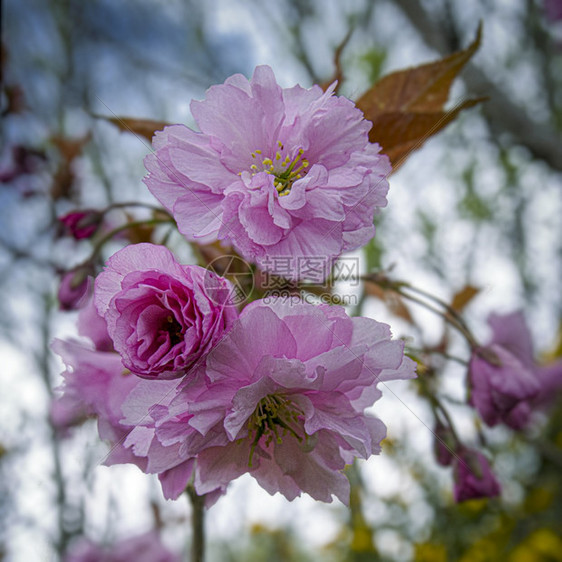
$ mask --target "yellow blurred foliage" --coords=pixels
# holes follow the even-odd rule
[[[562,562],[562,539],[551,530],[544,528],[537,530],[528,536],[525,541],[515,548],[509,558],[509,562]]]
[[[415,551],[414,558],[415,562],[447,562],[447,551],[444,545],[432,543],[421,543],[415,545]]]

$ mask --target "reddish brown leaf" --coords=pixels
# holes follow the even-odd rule
[[[464,309],[481,290],[471,285],[467,285],[455,294],[452,300],[451,306],[456,312],[461,313]]]
[[[392,73],[384,77],[360,97],[356,104],[373,124],[370,134],[370,141],[380,143],[384,152],[388,154],[395,170],[412,151],[418,148],[431,136],[437,133],[449,123],[464,109],[474,106],[485,98],[465,100],[450,110],[444,110],[453,81],[463,67],[478,49],[481,39],[481,27],[479,27],[476,38],[468,48],[437,61],[416,67]]]
[[[49,140],[56,146],[64,160],[70,162],[80,154],[85,146],[91,139],[91,133],[89,132],[81,138],[69,138],[58,136],[54,136]]]
[[[98,115],[96,116],[100,118],[111,122],[116,125],[119,129],[133,134],[142,136],[151,141],[156,131],[161,130],[171,123],[147,119],[132,118],[126,117],[110,117]]]

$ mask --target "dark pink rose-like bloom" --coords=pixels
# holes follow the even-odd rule
[[[84,538],[78,540],[73,543],[64,557],[64,562],[181,562],[181,557],[173,553],[163,545],[159,536],[155,531],[143,534],[108,545],[101,545]]]
[[[562,361],[543,366],[537,365],[534,359],[531,335],[522,313],[516,312],[511,314],[501,315],[492,314],[488,320],[493,332],[492,340],[488,346],[475,350],[470,363],[471,402],[477,409],[486,423],[493,426],[501,422],[517,430],[524,428],[530,422],[533,411],[536,407],[548,404],[562,387]]]
[[[106,321],[109,334],[126,367],[139,376],[147,378],[176,378],[182,376],[209,352],[229,328],[238,315],[237,310],[231,304],[232,287],[228,281],[201,267],[179,264],[167,248],[150,244],[129,245],[115,254],[108,261],[105,269],[97,278],[95,284],[95,301],[98,312]]]
[[[238,74],[209,89],[204,101],[193,101],[190,108],[201,132],[195,132],[183,125],[173,125],[156,134],[153,142],[156,152],[146,157],[145,164],[149,174],[144,180],[150,190],[173,215],[181,232],[190,240],[204,242],[223,240],[233,245],[242,256],[277,274],[275,258],[290,257],[294,264],[282,275],[295,278],[307,276],[297,265],[302,259],[324,257],[330,263],[342,253],[360,247],[374,236],[373,218],[377,209],[386,205],[387,177],[391,170],[388,158],[380,153],[380,146],[369,142],[368,135],[371,125],[349,99],[333,96],[334,84],[325,93],[318,85],[306,90],[300,86],[284,89],[277,84],[272,70],[267,66],[258,66],[250,81]]]
[[[498,496],[501,491],[500,485],[496,479],[485,456],[479,452],[466,449],[462,451],[457,451],[457,455],[455,459],[455,482],[454,493],[455,501],[460,502],[472,499]]]
[[[366,458],[380,451],[380,442],[386,435],[382,421],[364,412],[382,395],[376,387],[378,382],[415,377],[414,363],[403,355],[403,342],[391,340],[389,326],[366,318],[350,318],[341,307],[322,305],[318,306],[275,299],[272,303],[256,301],[245,308],[229,333],[208,355],[203,379],[181,389],[168,408],[155,423],[155,437],[164,446],[180,445],[180,455],[197,457],[195,488],[200,495],[223,487],[247,471],[271,494],[279,492],[290,500],[305,492],[318,500],[330,502],[333,494],[346,504],[349,499],[349,482],[341,470],[356,457]],[[130,395],[127,406],[134,411],[136,401]]]

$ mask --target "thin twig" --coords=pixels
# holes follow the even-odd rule
[[[203,562],[204,560],[205,543],[204,520],[204,497],[197,494],[192,484],[187,487],[186,492],[190,500],[192,508],[192,518],[191,516],[192,525],[191,562]]]

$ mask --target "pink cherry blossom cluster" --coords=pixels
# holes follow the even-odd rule
[[[376,386],[383,381],[415,377],[415,364],[404,355],[404,342],[392,340],[389,327],[369,318],[350,318],[342,307],[309,304],[297,298],[257,300],[238,311],[233,284],[207,268],[179,264],[168,248],[147,243],[127,246],[112,256],[93,284],[89,274],[94,264],[87,263],[65,276],[59,296],[63,308],[81,307],[78,327],[82,340],[56,341],[53,346],[66,365],[62,396],[52,405],[52,423],[62,431],[88,416],[96,416],[100,436],[112,445],[105,464],[134,463],[144,472],[158,474],[165,498],[177,498],[189,483],[211,505],[234,479],[248,472],[271,494],[279,492],[291,500],[304,492],[321,501],[349,500],[349,483],[342,470],[356,458],[367,458],[379,452],[386,427],[367,411],[382,394]],[[334,95],[334,88],[280,88],[270,67],[260,66],[249,80],[238,74],[208,91],[205,100],[190,104],[199,132],[175,124],[156,134],[153,153],[145,158],[147,187],[174,218],[181,233],[191,242],[226,244],[268,274],[283,277],[294,287],[306,278],[306,268],[275,268],[278,263],[298,264],[321,255],[330,266],[344,252],[361,247],[374,236],[373,217],[386,203],[390,162],[367,137],[371,126],[351,101]],[[521,314],[490,317],[493,339],[486,345],[478,345],[463,321],[457,324],[472,348],[469,372],[470,403],[490,427],[502,422],[517,431],[529,425],[534,410],[545,404],[562,384],[562,361],[545,368],[535,365],[530,335]],[[442,406],[442,421],[436,413],[437,463],[454,468],[456,501],[499,494],[500,487],[484,454],[461,443]],[[75,238],[88,238],[99,229],[104,212],[88,210],[69,214],[61,220]]]
[[[376,383],[414,377],[414,363],[403,355],[403,341],[392,341],[389,327],[369,318],[350,318],[342,307],[301,303],[280,299],[270,302],[254,301],[239,313],[229,300],[229,282],[200,267],[179,265],[166,247],[143,244],[126,246],[109,260],[105,270],[96,278],[94,300],[80,312],[79,328],[86,341],[56,341],[53,347],[67,365],[62,397],[53,405],[52,417],[60,428],[91,414],[97,417],[100,436],[112,444],[105,464],[133,462],[145,472],[159,475],[165,497],[178,498],[190,480],[209,503],[222,494],[230,481],[248,472],[270,493],[280,492],[291,500],[304,491],[319,500],[331,502],[333,494],[347,503],[350,487],[342,469],[356,457],[367,458],[378,451],[386,429],[380,420],[364,411],[381,395]]]
[[[343,308],[281,299],[254,301],[239,312],[232,299],[233,288],[229,281],[200,266],[179,264],[167,248],[147,243],[127,246],[112,256],[95,281],[94,297],[79,313],[80,340],[55,342],[53,347],[66,364],[62,396],[53,404],[52,421],[61,431],[87,416],[96,416],[100,436],[112,445],[105,464],[132,462],[145,472],[158,474],[166,498],[178,498],[189,482],[210,504],[223,493],[230,481],[248,472],[271,494],[279,492],[291,500],[304,492],[321,501],[349,500],[349,483],[342,470],[357,457],[366,458],[378,452],[386,429],[381,421],[365,411],[380,397],[379,382],[415,377],[415,364],[404,355],[404,342],[392,340],[389,327],[368,318],[350,318]],[[343,252],[363,245],[374,235],[373,216],[385,204],[390,163],[368,139],[370,125],[351,101],[333,95],[333,86],[324,93],[319,87],[282,89],[276,82],[270,67],[258,67],[250,81],[238,74],[209,90],[205,101],[191,103],[200,133],[181,125],[168,126],[154,138],[155,153],[146,158],[148,188],[175,217],[180,231],[191,241],[230,243],[244,258],[261,265],[274,256],[303,257],[322,254],[331,262]],[[62,221],[78,238],[89,236],[98,223],[76,213]],[[284,275],[294,279],[299,275],[290,271]]]
[[[62,432],[87,417],[97,417],[99,435],[111,445],[105,464],[133,463],[146,473],[158,474],[165,498],[178,498],[188,484],[210,505],[242,474],[249,473],[271,494],[279,492],[291,500],[304,492],[321,501],[349,500],[349,483],[342,470],[355,459],[378,453],[386,430],[381,421],[366,411],[381,395],[378,382],[415,377],[414,362],[405,357],[403,341],[392,341],[389,327],[369,318],[350,318],[342,307],[309,304],[297,298],[257,300],[238,311],[233,284],[207,268],[180,264],[167,248],[148,243],[127,246],[112,256],[92,285],[93,259],[64,276],[58,296],[63,309],[81,308],[77,326],[82,340],[56,341],[52,346],[66,364],[62,394],[52,405],[52,422]],[[386,203],[390,162],[367,137],[371,126],[351,101],[334,95],[334,88],[280,88],[268,66],[259,66],[249,81],[239,74],[208,90],[205,100],[190,104],[199,132],[182,125],[170,125],[154,135],[154,152],[145,158],[147,187],[176,221],[179,230],[190,242],[227,244],[266,274],[281,277],[294,286],[307,279],[307,268],[298,265],[322,256],[326,261],[325,276],[341,253],[358,248],[374,237],[373,217]],[[530,334],[520,313],[489,318],[494,338],[486,345],[479,345],[463,322],[456,323],[472,348],[468,382],[471,404],[489,427],[501,423],[519,431],[529,425],[534,410],[547,403],[562,384],[562,361],[543,368],[534,363]],[[445,411],[436,399],[436,462],[454,469],[456,501],[498,495],[501,489],[484,454],[460,441]],[[107,209],[73,212],[60,219],[67,231],[78,240],[96,235]]]
[[[470,402],[477,410],[486,424],[492,426],[502,423],[516,430],[526,428],[531,421],[533,412],[542,409],[552,401],[562,386],[562,359],[543,367],[535,362],[531,335],[521,311],[503,315],[492,314],[488,319],[493,335],[488,345],[476,348],[473,352],[469,369],[469,382],[471,390]]]
[[[534,417],[552,403],[562,388],[562,359],[544,366],[535,363],[531,335],[521,311],[503,315],[491,314],[488,320],[493,336],[487,345],[474,345],[468,371],[469,402],[488,426],[503,424],[515,430],[523,430],[531,424]],[[455,479],[454,496],[457,501],[499,495],[501,489],[486,457],[481,453],[462,444],[452,427],[438,422],[435,428],[435,449],[437,463],[443,466],[453,466]]]

